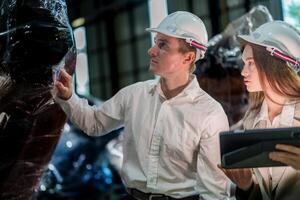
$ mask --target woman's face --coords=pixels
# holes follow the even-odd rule
[[[260,84],[259,76],[256,65],[253,58],[253,51],[251,46],[250,45],[246,45],[243,52],[242,57],[243,63],[244,61],[244,66],[242,71],[241,74],[244,78],[244,83],[246,86],[248,92],[257,92],[262,91],[261,82]]]

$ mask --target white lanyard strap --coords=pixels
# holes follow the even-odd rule
[[[262,175],[258,169],[256,168],[253,169],[253,170],[258,182],[262,196],[263,200],[271,200],[271,198],[270,197],[266,191],[266,189],[264,185],[264,180]]]

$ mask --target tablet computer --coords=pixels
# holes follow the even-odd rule
[[[245,130],[231,131],[221,132],[219,137],[220,137],[221,164],[222,168],[245,168],[264,167],[285,166],[285,164],[269,159],[269,153],[275,150],[276,144],[287,144],[296,146],[300,148],[300,127],[291,127],[289,128],[278,128]]]

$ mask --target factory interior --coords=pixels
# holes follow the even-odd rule
[[[98,137],[88,136],[86,132],[73,123],[72,118],[61,109],[54,97],[55,80],[62,76],[62,67],[72,78],[72,94],[87,100],[88,106],[98,107],[132,84],[149,80],[160,80],[160,76],[150,71],[151,49],[156,43],[156,33],[147,31],[146,28],[158,26],[162,20],[170,14],[179,11],[186,11],[194,14],[202,20],[206,28],[208,41],[205,56],[195,63],[196,67],[193,73],[201,88],[221,105],[228,119],[230,130],[238,129],[249,106],[248,92],[241,75],[244,65],[242,58],[243,52],[238,35],[250,34],[263,24],[277,20],[281,20],[300,30],[300,0],[295,0],[0,0],[0,164],[0,200],[122,200],[128,191],[122,175],[123,153],[124,147],[122,141],[128,138],[123,133],[127,131],[122,125]],[[136,111],[138,115],[148,115],[146,106]],[[149,199],[168,199],[154,196],[150,194]],[[228,200],[236,199],[233,195],[229,195]],[[140,119],[141,123],[148,123]]]

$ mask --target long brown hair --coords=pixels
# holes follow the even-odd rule
[[[281,96],[285,96],[292,100],[300,99],[300,78],[295,71],[288,66],[285,61],[275,57],[271,56],[269,52],[267,52],[265,47],[249,43],[248,44],[252,47],[253,53],[253,58],[256,65],[260,81],[263,91],[267,90],[266,89],[266,83],[268,83],[273,91]],[[262,103],[266,93],[262,92],[254,92],[249,94],[250,110],[254,110],[259,109]],[[274,99],[270,99],[274,102],[277,103]]]

